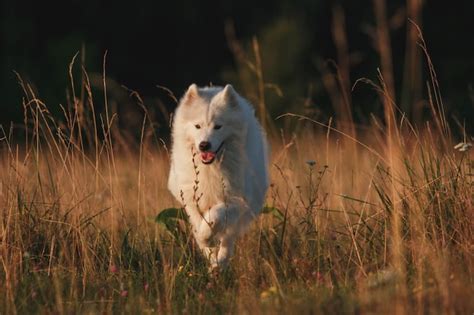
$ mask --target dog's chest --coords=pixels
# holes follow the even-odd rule
[[[202,212],[204,212],[208,210],[217,203],[224,202],[229,190],[229,182],[224,175],[218,168],[205,166],[196,170],[195,174],[192,178],[187,176],[182,178],[183,182],[181,184],[184,202],[188,205],[191,204]]]

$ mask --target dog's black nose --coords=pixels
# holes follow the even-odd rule
[[[211,143],[207,141],[201,141],[199,145],[199,149],[202,151],[206,151],[210,150],[211,146]]]

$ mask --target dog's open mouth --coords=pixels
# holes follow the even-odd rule
[[[218,153],[221,149],[223,145],[223,141],[216,151],[202,151],[200,152],[201,156],[201,160],[203,163],[204,164],[211,164],[215,159]]]
[[[201,159],[204,164],[209,164],[213,162],[216,156],[216,153],[211,151],[204,151],[206,152],[201,152]]]

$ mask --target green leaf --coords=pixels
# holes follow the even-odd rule
[[[155,221],[155,222],[162,225],[168,229],[169,231],[173,231],[176,227],[178,220],[183,220],[187,223],[187,216],[184,209],[182,208],[167,208],[163,210],[156,216]]]
[[[284,216],[282,212],[277,208],[276,207],[264,206],[261,212],[264,214],[271,214],[276,218],[282,221],[284,220]]]

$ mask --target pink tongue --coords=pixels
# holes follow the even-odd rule
[[[202,160],[207,161],[208,161],[214,158],[215,157],[215,153],[213,152],[201,152],[201,156]]]

